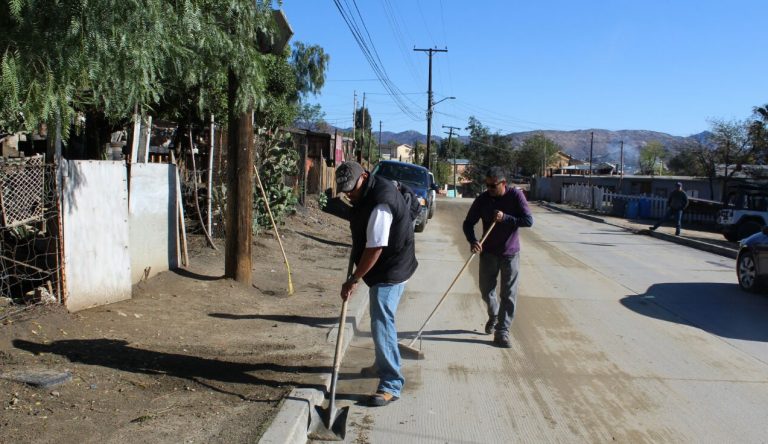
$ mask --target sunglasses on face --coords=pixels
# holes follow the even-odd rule
[[[501,184],[505,183],[505,181],[498,181],[496,182],[491,183],[487,182],[485,184],[486,188],[494,188]]]

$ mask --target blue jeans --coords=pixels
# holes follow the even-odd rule
[[[375,349],[375,364],[378,371],[379,379],[378,391],[383,391],[399,397],[405,381],[401,371],[401,366],[397,332],[395,322],[395,316],[400,299],[405,287],[405,283],[397,284],[378,284],[370,288],[369,292],[370,306],[371,328]]]
[[[662,225],[666,221],[670,219],[674,219],[676,228],[676,234],[680,234],[683,210],[679,210],[667,209],[666,215],[657,221],[653,228],[655,229]]]
[[[486,304],[489,319],[496,318],[495,336],[507,337],[512,324],[515,310],[517,294],[519,269],[519,253],[509,257],[498,256],[490,253],[481,253],[480,260],[479,284],[482,298]],[[500,297],[497,298],[496,286],[500,274]]]

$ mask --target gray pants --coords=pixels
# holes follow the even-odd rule
[[[496,336],[507,336],[513,321],[517,295],[519,262],[519,253],[511,257],[503,257],[488,253],[481,253],[479,269],[479,283],[482,299],[486,303],[489,319],[496,317]],[[500,297],[497,297],[496,286],[500,274]]]

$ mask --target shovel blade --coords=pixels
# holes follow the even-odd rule
[[[308,438],[312,440],[329,441],[344,441],[346,434],[346,426],[349,409],[348,405],[332,412],[334,417],[329,419],[331,412],[327,409],[320,406],[315,406],[310,412],[310,422],[308,432]]]

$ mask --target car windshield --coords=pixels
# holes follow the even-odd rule
[[[380,163],[374,170],[374,174],[383,176],[393,180],[395,180],[423,188],[427,188],[429,182],[427,172],[418,168],[405,164]]]

